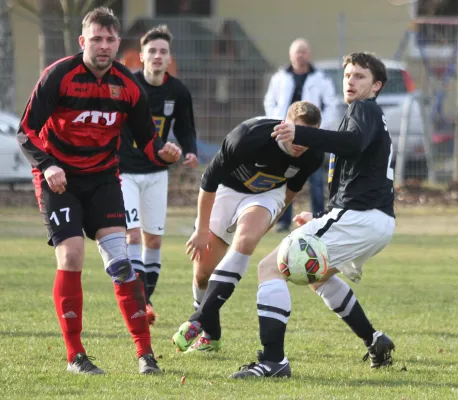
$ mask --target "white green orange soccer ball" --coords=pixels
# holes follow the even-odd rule
[[[299,230],[295,230],[282,241],[279,248],[277,256],[277,264],[280,271],[289,281],[296,284],[305,285],[319,281],[322,276],[328,271],[328,262],[329,258],[326,246],[317,236],[310,235],[303,233]]]

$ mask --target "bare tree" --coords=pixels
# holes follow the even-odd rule
[[[63,15],[63,11],[59,0],[38,0],[37,4],[40,28],[40,36],[39,40],[40,54],[40,69],[42,70],[57,60],[63,57],[67,54],[66,52],[63,38],[64,38],[62,27]]]
[[[7,0],[0,0],[0,109],[15,112],[15,85],[14,62],[14,50],[10,14],[10,9]]]
[[[122,0],[37,0],[36,2],[29,0],[8,0],[12,6],[21,8],[29,13],[35,18],[41,29],[40,46],[41,50],[41,65],[42,69],[54,61],[64,56],[74,54],[80,51],[77,38],[81,33],[81,21],[85,14],[95,7],[102,6],[110,7],[122,4]]]

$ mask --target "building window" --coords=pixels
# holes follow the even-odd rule
[[[208,17],[212,15],[212,0],[157,0],[154,2],[155,6],[155,15],[160,17],[161,16],[173,16]]]

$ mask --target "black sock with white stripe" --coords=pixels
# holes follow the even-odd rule
[[[199,321],[203,330],[214,340],[219,340],[221,336],[221,328],[219,322],[219,310],[230,297],[238,283],[244,274],[248,266],[251,256],[244,255],[234,250],[230,249],[214,271],[210,278],[207,289],[200,305],[196,312],[189,318],[189,321]]]
[[[201,289],[196,286],[194,282],[192,287],[193,291],[194,302],[193,305],[196,312],[199,308],[204,296],[207,289]],[[207,326],[209,326],[210,331],[214,332],[214,336],[221,337],[220,315],[219,311],[211,321],[208,321]],[[211,339],[211,336],[207,332],[203,331],[202,336],[208,339]]]
[[[373,338],[373,334],[375,331],[365,314],[363,310],[348,284],[338,277],[334,275],[317,290],[317,294],[321,296],[327,306],[338,315],[341,319],[343,319],[356,335],[362,339],[367,346],[371,345]]]
[[[265,360],[275,362],[282,362],[284,359],[284,342],[286,327],[291,311],[291,299],[287,284],[283,279],[275,279],[265,282],[258,286],[257,303],[261,342],[264,348],[263,354]]]
[[[147,303],[150,303],[150,298],[153,294],[156,287],[159,276],[161,269],[161,256],[160,249],[153,249],[144,247],[143,250],[142,257],[145,269],[146,274],[147,286],[147,290],[145,293]]]
[[[128,257],[135,271],[138,275],[143,283],[145,292],[145,297],[147,292],[147,280],[144,266],[141,255],[142,255],[142,244],[128,244],[127,251],[128,249]]]

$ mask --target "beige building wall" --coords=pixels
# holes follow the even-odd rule
[[[40,31],[38,21],[31,15],[23,11],[16,11],[13,9],[11,16],[13,30],[15,71],[16,87],[16,111],[18,115],[22,114],[29,96],[35,85],[40,75],[39,54],[39,39]]]
[[[217,16],[224,18],[235,18],[239,20],[246,31],[255,41],[263,54],[273,65],[281,65],[288,62],[288,47],[292,40],[298,37],[305,37],[310,41],[314,59],[338,57],[342,53],[365,50],[373,51],[384,57],[393,57],[396,50],[407,27],[410,18],[408,5],[400,6],[393,6],[386,0],[286,0],[282,1],[250,0],[217,0],[215,3]],[[339,14],[344,11],[344,18],[343,37],[339,25]]]

